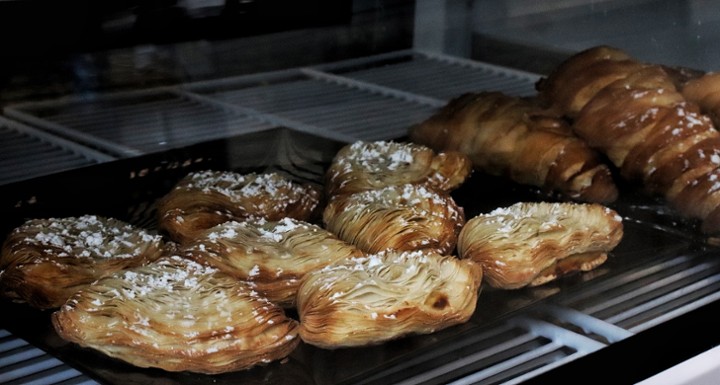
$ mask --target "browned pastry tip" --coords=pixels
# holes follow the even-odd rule
[[[357,346],[374,345],[410,334],[426,334],[465,322],[474,314],[482,278],[482,268],[470,260],[460,260],[453,256],[442,256],[433,252],[423,251],[402,252],[388,251],[359,258],[344,260],[308,274],[303,280],[298,295],[298,313],[300,317],[300,335],[305,343],[329,349]]]
[[[4,241],[0,258],[0,293],[4,296],[44,310],[61,306],[74,292],[100,278],[120,270],[149,263],[161,257],[165,252],[166,243],[158,236],[120,220],[93,215],[85,215],[77,217],[31,219],[14,229]]]
[[[494,287],[504,289],[513,289],[543,284],[573,272],[592,270],[605,261],[608,253],[618,245],[623,235],[622,218],[613,210],[599,204],[531,202],[521,202],[508,207],[500,208],[486,214],[479,215],[469,220],[461,232],[458,241],[459,257],[471,259],[482,265],[485,282]]]
[[[241,222],[229,221],[212,227],[184,247],[183,255],[205,265],[211,266],[236,278],[248,282],[254,289],[274,303],[287,307],[294,306],[297,290],[301,279],[308,273],[341,259],[363,256],[358,248],[339,239],[328,231],[316,225],[290,218],[285,218],[279,221],[251,220]]]
[[[535,99],[513,97],[497,92],[482,92],[463,95],[452,100],[436,114],[420,124],[411,127],[409,134],[412,140],[440,151],[454,150],[467,154],[471,160],[475,169],[494,175],[506,176],[519,183],[540,187],[545,190],[560,193],[573,200],[607,203],[617,199],[617,189],[608,166],[603,163],[598,154],[574,134],[570,126],[562,119],[539,107]]]
[[[326,205],[323,215],[324,226],[341,239],[356,246],[365,252],[374,253],[389,249],[404,251],[419,250],[432,250],[442,254],[449,254],[454,250],[459,232],[465,221],[463,209],[447,194],[441,193],[421,185],[408,184],[399,186],[390,186],[380,189],[336,196]]]
[[[198,263],[176,256],[161,259],[156,263],[118,273],[104,278],[74,294],[52,317],[53,326],[61,338],[140,367],[158,368],[168,371],[184,371],[211,374],[242,370],[284,358],[292,352],[299,342],[297,322],[285,316],[283,309],[261,297],[243,282]]]
[[[716,72],[710,72],[698,77],[693,78],[687,81],[682,85],[681,90],[684,97],[688,100],[699,105],[702,111],[712,119],[716,127],[720,126],[720,73]]]
[[[328,196],[351,193],[382,188],[387,186],[409,184],[420,184],[442,191],[448,192],[457,188],[467,179],[472,169],[472,164],[465,154],[453,151],[437,153],[433,150],[420,144],[388,141],[376,141],[370,142],[358,141],[340,148],[326,172],[326,192]]]
[[[159,228],[167,233],[174,240],[180,243],[186,243],[198,236],[202,231],[229,220],[240,220],[252,217],[264,218],[268,220],[278,220],[287,217],[303,220],[311,220],[319,215],[321,208],[322,188],[313,184],[296,182],[280,173],[242,174],[229,171],[211,171],[192,172],[184,178],[167,194],[158,203]]]

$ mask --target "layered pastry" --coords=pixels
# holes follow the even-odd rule
[[[412,184],[424,185],[447,193],[460,186],[470,174],[472,167],[470,160],[466,155],[455,151],[441,152],[437,153],[430,148],[419,144],[384,141],[365,142],[360,141],[347,145],[338,151],[326,173],[326,191],[328,195],[352,193],[395,185]]]
[[[475,309],[482,277],[482,270],[478,264],[468,260],[460,260],[453,256],[442,256],[433,252],[421,251],[404,252],[388,251],[359,258],[344,260],[308,274],[303,280],[298,293],[298,313],[300,317],[300,335],[305,343],[329,349],[377,344],[411,334],[426,334],[465,322],[471,317]]]
[[[0,259],[0,293],[6,297],[41,309],[58,308],[76,291],[102,277],[124,269],[146,264],[159,258],[164,252],[165,243],[160,236],[116,219],[92,215],[75,217],[31,219],[13,230],[4,242]]]
[[[572,119],[576,118],[585,105],[594,97],[596,93],[608,85],[648,66],[648,64],[635,60],[622,50],[607,46],[597,46],[579,53],[564,61],[554,69],[550,76],[540,79],[537,85],[538,97],[547,108],[561,116],[566,116]]]
[[[669,72],[666,67],[638,62],[619,50],[608,47],[595,47],[569,58],[539,84],[540,97],[552,107],[573,119],[573,130],[591,146],[605,154],[625,178],[641,186],[651,194],[661,196],[684,217],[701,220],[701,230],[709,233],[720,233],[720,135],[709,117],[703,114],[698,105],[687,100],[677,88],[677,77]]]
[[[459,232],[465,221],[463,209],[457,205],[450,195],[441,193],[421,185],[406,184],[398,186],[389,186],[385,188],[335,196],[327,205],[323,213],[323,221],[327,229],[335,234],[341,239],[355,245],[365,252],[374,253],[388,249],[403,251],[418,250],[433,250],[441,254],[449,254],[454,250]]]
[[[64,339],[139,367],[159,368],[168,371],[185,371],[212,374],[241,370],[284,358],[292,352],[299,342],[297,322],[285,316],[283,309],[260,296],[246,284],[217,270],[180,257],[175,256],[161,259],[153,264],[120,272],[104,278],[74,294],[52,317],[52,322],[58,334]]]
[[[286,306],[294,305],[297,288],[302,277],[311,271],[319,269],[335,261],[352,257],[358,257],[363,254],[358,248],[339,239],[328,231],[318,226],[290,218],[285,218],[279,221],[268,221],[260,220],[240,222],[230,221],[216,226],[206,231],[197,239],[187,245],[184,250],[184,255],[199,262],[216,268],[241,280],[249,282],[255,290],[273,302]]]
[[[180,243],[185,243],[195,238],[203,231],[226,221],[257,217],[269,220],[278,220],[287,217],[303,220],[310,220],[320,213],[321,187],[313,184],[296,182],[279,173],[243,174],[227,171],[203,171],[191,173],[184,178],[164,197],[158,202],[159,228],[164,231],[174,240]]]
[[[458,253],[460,257],[473,260],[482,265],[485,281],[492,287],[503,289],[513,289],[544,284],[573,272],[592,270],[604,263],[608,255],[621,241],[623,234],[622,218],[613,210],[598,204],[531,202],[522,202],[470,218],[458,238]]]
[[[559,193],[568,198],[581,201],[604,203],[615,201],[618,193],[609,168],[601,159],[600,155],[574,134],[564,119],[549,114],[532,99],[513,97],[497,92],[466,93],[454,99],[427,120],[410,128],[409,135],[412,141],[426,145],[438,151],[458,151],[469,156],[475,169],[488,174],[506,177],[518,183],[539,187],[549,193]]]

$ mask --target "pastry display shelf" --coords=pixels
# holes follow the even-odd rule
[[[108,161],[116,158],[71,141],[66,140],[49,133],[0,117],[0,140],[2,144],[2,155],[0,155],[0,185],[24,179],[40,176]]]
[[[135,91],[27,103],[5,106],[3,113],[8,117],[98,149],[116,157],[130,157],[174,148],[203,141],[282,126],[341,141],[390,139],[404,136],[409,126],[426,118],[451,98],[470,91],[495,90],[514,95],[531,95],[539,75],[453,57],[407,50],[328,64],[229,78]]]
[[[58,359],[47,354],[42,350],[33,346],[26,341],[15,337],[5,330],[0,330],[0,384],[51,384],[74,385],[85,385],[96,384],[94,380],[69,366]]]
[[[453,97],[472,91],[498,91],[517,96],[532,95],[539,75],[462,59],[412,50],[396,52],[335,63],[137,91],[5,106],[2,126],[28,140],[34,159],[51,160],[36,149],[46,145],[81,158],[73,168],[115,159],[119,162],[216,140],[237,138],[220,146],[231,157],[256,158],[273,152],[294,159],[317,155],[323,151],[294,144],[300,133],[310,136],[309,143],[338,145],[356,140],[403,138],[409,126],[426,118]],[[347,373],[315,372],[306,384],[364,383],[485,384],[524,382],[712,303],[720,297],[720,261],[712,255],[715,251],[670,224],[674,219],[645,220],[663,211],[662,205],[628,205],[626,222],[630,241],[624,242],[606,264],[595,271],[531,290],[504,292],[485,288],[479,299],[477,315],[467,324],[435,335],[413,337],[406,343],[417,347],[406,351],[402,340],[376,355],[364,354],[371,362],[372,372],[349,366]],[[107,377],[62,354],[31,336],[16,336],[2,330],[0,379],[13,383],[59,383],[111,382]],[[335,352],[312,350],[317,362],[351,362],[357,351]],[[305,178],[320,178],[323,169],[314,158],[315,166],[295,170]],[[165,383],[199,383],[209,378],[179,377],[170,376]],[[138,166],[132,175],[162,173],[164,169]],[[133,373],[121,374],[142,382],[156,377]],[[258,137],[274,137],[272,143],[257,144]],[[233,377],[211,378],[218,384]],[[17,184],[10,177],[2,184]],[[28,346],[28,342],[50,352]],[[60,372],[62,377],[44,376]]]

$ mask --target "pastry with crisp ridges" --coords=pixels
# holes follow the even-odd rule
[[[565,120],[542,109],[535,100],[509,96],[496,91],[464,94],[452,100],[433,116],[421,123],[410,128],[409,135],[414,142],[420,143],[439,151],[458,151],[469,156],[475,169],[488,174],[506,177],[518,183],[539,187],[548,192],[559,193],[572,200],[602,203],[613,202],[617,197],[618,192],[609,168],[602,160],[599,154],[574,134]]]
[[[389,186],[385,188],[335,196],[327,205],[323,213],[323,220],[326,228],[343,240],[357,246],[365,252],[374,253],[388,249],[404,251],[415,250],[434,250],[441,254],[449,254],[454,250],[459,232],[465,221],[463,209],[457,205],[450,195],[441,193],[421,185]]]
[[[617,80],[625,78],[629,74],[645,68],[650,65],[633,59],[626,52],[610,46],[597,46],[578,53],[564,61],[553,70],[548,77],[543,78],[537,83],[538,97],[546,108],[559,116],[565,116],[574,120],[587,103],[601,90]]]
[[[430,148],[419,144],[387,141],[379,141],[369,142],[360,141],[347,145],[338,151],[326,173],[326,191],[329,196],[381,188],[392,185],[415,184],[424,185],[448,193],[460,186],[471,173],[472,165],[467,155],[455,151],[441,152],[437,153]]]
[[[564,97],[572,98],[574,88],[583,89],[590,88],[593,92],[584,92],[575,96],[578,101],[579,112],[574,117],[573,130],[591,146],[606,154],[623,177],[640,185],[651,194],[661,196],[684,217],[701,220],[701,231],[713,234],[720,232],[720,134],[708,116],[703,114],[698,105],[687,100],[677,88],[677,78],[664,66],[645,64],[631,70],[618,68],[612,81],[586,87],[580,84],[596,83],[593,78],[573,72],[565,73],[565,68],[614,66],[616,60],[592,53],[612,50],[606,47],[597,47],[573,56],[550,75],[547,84],[555,84],[554,90],[565,84],[573,84]],[[545,98],[551,101],[557,96],[549,91]]]
[[[186,243],[199,235],[202,231],[229,220],[240,220],[252,217],[264,218],[268,220],[278,220],[287,217],[303,220],[310,220],[320,214],[321,187],[308,183],[298,183],[279,173],[243,174],[227,171],[202,171],[191,173],[184,178],[158,203],[159,223],[160,229],[168,233],[171,238],[180,243]]]
[[[619,244],[623,235],[623,220],[613,209],[597,204],[534,202],[521,202],[508,207],[500,208],[486,214],[479,215],[469,220],[461,232],[458,242],[458,253],[461,258],[471,259],[482,265],[485,281],[493,287],[504,289],[515,289],[527,286],[538,286],[573,272],[591,270],[606,262],[607,254]]]
[[[466,322],[475,310],[483,271],[478,264],[468,260],[461,260],[453,256],[442,256],[433,252],[421,251],[403,252],[387,251],[359,258],[344,260],[308,274],[303,280],[298,293],[298,313],[300,317],[300,335],[304,342],[327,349],[378,344],[410,334],[426,334]]]
[[[56,312],[52,314],[52,322],[59,335],[64,339],[140,367],[159,368],[168,371],[185,371],[212,374],[241,370],[284,358],[292,352],[299,342],[297,322],[285,316],[283,309],[260,296],[246,284],[217,270],[177,256],[161,258],[156,263],[118,273],[100,280],[76,293]]]
[[[120,220],[93,215],[85,215],[77,217],[31,219],[13,230],[3,244],[0,260],[0,293],[7,297],[41,309],[60,307],[74,292],[100,278],[120,270],[146,264],[160,258],[164,251],[165,243],[161,237]]]
[[[358,248],[339,239],[332,233],[316,225],[289,218],[278,221],[252,220],[243,222],[231,221],[218,225],[208,230],[184,248],[184,255],[199,262],[216,268],[241,280],[247,281],[253,288],[272,302],[286,306],[294,305],[297,289],[303,276],[309,272],[323,267],[337,260],[364,255]]]

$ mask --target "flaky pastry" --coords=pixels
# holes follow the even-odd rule
[[[548,192],[559,193],[574,200],[601,203],[613,202],[617,197],[618,193],[609,168],[602,160],[599,154],[574,134],[565,120],[542,109],[534,99],[514,97],[497,92],[466,93],[454,99],[435,114],[419,124],[412,126],[409,131],[410,139],[439,151],[455,150],[468,155],[475,169],[488,174],[506,177],[518,183],[539,187]]]
[[[622,218],[613,210],[598,204],[531,202],[516,204],[477,216],[469,220],[461,232],[458,241],[459,257],[471,259],[481,264],[486,282],[495,288],[510,289],[540,285],[572,272],[592,270],[606,261],[608,253],[621,241],[623,234]]]
[[[164,197],[158,202],[159,224],[160,229],[166,231],[172,239],[180,243],[188,242],[197,236],[204,230],[229,220],[240,220],[251,217],[258,217],[270,220],[278,220],[288,217],[304,220],[309,220],[319,214],[321,194],[321,187],[308,183],[298,183],[279,173],[243,174],[227,171],[202,171],[191,173],[184,178]]]
[[[623,79],[629,74],[647,67],[648,65],[633,59],[626,52],[610,46],[597,46],[580,52],[565,60],[552,71],[548,77],[543,78],[537,83],[538,97],[549,109],[561,116],[566,116],[574,120],[584,107],[600,90],[619,79]]]
[[[172,371],[186,371],[212,374],[245,369],[286,357],[299,343],[297,322],[285,316],[283,309],[260,296],[244,283],[214,269],[184,258],[174,256],[160,259],[156,263],[118,273],[100,280],[76,293],[56,312],[52,314],[52,322],[59,335],[64,339],[140,367],[152,367]]]
[[[593,47],[567,59],[541,83],[540,96],[555,108],[568,108],[564,113],[573,120],[573,131],[591,146],[603,153],[619,170],[623,177],[640,185],[650,194],[661,196],[682,216],[701,221],[701,231],[713,234],[720,233],[720,134],[708,116],[702,113],[702,108],[685,97],[678,89],[678,83],[686,77],[667,67],[634,60],[622,51],[608,47]],[[698,102],[712,104],[712,79],[705,79],[707,88],[699,83],[694,96]],[[691,94],[692,87],[687,86],[686,94]]]
[[[414,184],[424,185],[441,191],[448,192],[460,186],[471,173],[472,164],[466,155],[456,151],[436,152],[430,148],[419,144],[387,141],[378,141],[370,142],[358,141],[343,147],[338,151],[326,173],[326,191],[328,195],[351,193],[380,188],[393,185]]]
[[[410,334],[425,334],[465,322],[471,317],[475,309],[482,277],[482,270],[478,264],[468,260],[460,260],[453,256],[442,256],[433,252],[421,251],[403,252],[387,251],[360,258],[344,260],[308,274],[303,280],[298,293],[298,311],[300,318],[300,335],[304,342],[324,348],[335,348],[376,344]]]
[[[388,249],[404,251],[425,249],[434,250],[441,254],[449,254],[454,250],[459,232],[465,221],[463,209],[457,205],[450,195],[437,192],[424,186],[407,184],[400,186],[389,186],[385,188],[335,196],[327,205],[323,213],[323,220],[326,228],[345,241],[355,245],[365,252],[373,253]]]
[[[184,249],[184,255],[199,262],[216,268],[239,279],[249,282],[253,288],[273,302],[286,306],[293,306],[300,280],[308,272],[321,268],[337,260],[352,257],[360,257],[363,253],[357,248],[339,239],[328,231],[318,226],[290,218],[277,221],[247,221],[243,222],[229,221],[209,229]]]
[[[43,309],[59,307],[76,291],[99,278],[119,270],[146,264],[157,259],[163,254],[165,243],[161,237],[116,219],[92,215],[77,217],[31,219],[13,230],[3,244],[0,260],[0,291],[6,297]]]

